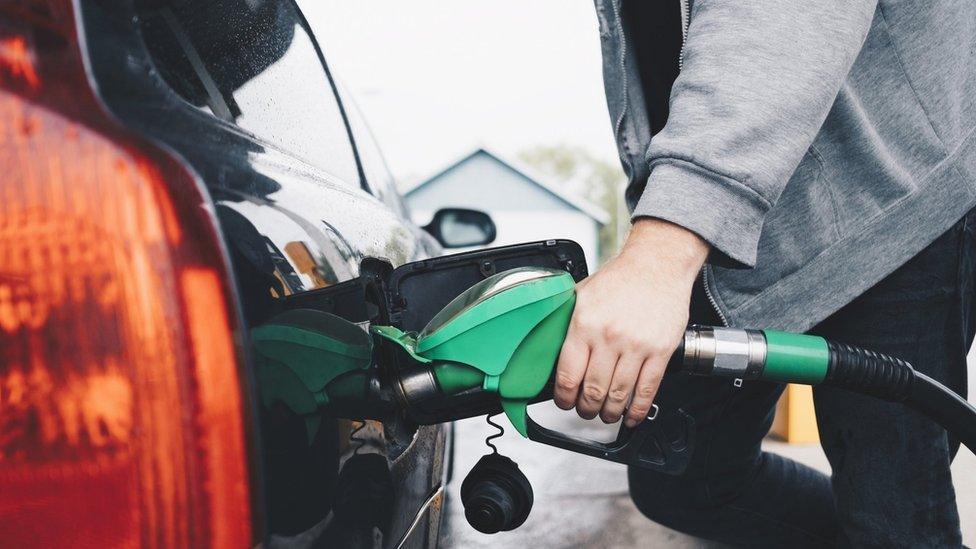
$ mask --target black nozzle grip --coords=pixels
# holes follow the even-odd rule
[[[527,434],[529,439],[538,442],[577,453],[645,469],[676,475],[683,473],[688,465],[694,445],[694,419],[679,408],[669,412],[656,408],[656,413],[633,428],[628,428],[622,425],[615,440],[609,444],[576,437],[545,428],[527,416]]]

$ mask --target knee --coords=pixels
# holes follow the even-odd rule
[[[712,507],[704,479],[687,476],[674,476],[631,468],[628,473],[629,489],[632,500],[640,512],[654,522],[676,530],[688,533],[696,531],[697,522],[703,519],[707,520],[708,510]]]

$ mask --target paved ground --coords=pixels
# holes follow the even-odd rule
[[[651,523],[640,514],[629,499],[624,471],[621,466],[524,441],[510,428],[499,442],[499,449],[518,463],[533,485],[536,502],[526,523],[516,531],[489,536],[476,532],[465,523],[459,497],[459,485],[466,473],[487,450],[482,441],[493,430],[482,418],[458,422],[455,478],[450,487],[446,531],[443,547],[467,549],[509,547],[571,548],[596,547],[606,548],[643,547],[715,548],[720,546],[695,539]],[[953,466],[965,544],[976,547],[976,456],[962,448]],[[613,434],[598,422],[584,422],[571,413],[564,413],[551,404],[533,406],[530,413],[544,425],[593,438],[613,439]],[[827,472],[829,467],[819,445],[788,445],[768,439],[768,448]],[[970,396],[976,394],[976,383],[971,380]]]

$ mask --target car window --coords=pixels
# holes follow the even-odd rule
[[[341,82],[336,82],[352,131],[368,188],[377,198],[386,204],[396,213],[402,217],[407,218],[407,210],[379,146],[367,122],[358,106],[351,97],[348,90]]]
[[[360,186],[360,176],[343,113],[326,70],[294,4],[289,0],[145,0],[139,3],[140,26],[148,48],[161,75],[174,90],[190,103],[217,117],[233,123],[353,185]]]

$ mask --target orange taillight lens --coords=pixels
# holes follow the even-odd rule
[[[190,175],[151,147],[139,147],[97,124],[66,117],[43,103],[0,88],[0,545],[7,547],[65,546],[236,547],[251,545],[251,519],[244,402],[233,333],[236,323],[212,218],[206,214]],[[21,79],[39,78],[31,66],[17,65]],[[20,56],[21,43],[9,42]]]

